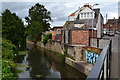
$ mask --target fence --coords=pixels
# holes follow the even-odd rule
[[[110,78],[110,71],[111,57],[111,48],[112,40],[110,40],[110,41],[103,49],[98,59],[94,65],[86,80],[89,80],[94,78],[94,79],[98,80],[105,79],[105,80]]]

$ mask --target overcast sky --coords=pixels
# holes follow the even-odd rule
[[[0,0],[0,13],[4,11],[6,9],[8,9],[15,13],[21,18],[22,18],[23,21],[24,19],[25,18],[23,17],[28,16],[28,12],[29,8],[37,3],[43,4],[48,10],[52,13],[51,16],[53,20],[53,22],[51,22],[51,26],[60,26],[64,25],[65,21],[68,20],[68,16],[80,7],[81,7],[85,4],[83,3],[88,3],[92,5],[96,3],[100,4],[98,6],[94,6],[94,8],[100,8],[101,10],[101,12],[105,20],[105,15],[108,14],[108,19],[116,17],[114,18],[118,18],[118,1],[120,0],[21,0],[16,2],[16,0],[6,0],[2,1]]]

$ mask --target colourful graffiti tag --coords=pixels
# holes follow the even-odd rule
[[[94,64],[98,58],[100,56],[97,54],[89,51],[85,51],[86,55],[86,58],[89,63]]]

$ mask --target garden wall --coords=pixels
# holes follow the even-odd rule
[[[38,47],[39,46],[47,49],[57,53],[63,54],[63,46],[59,43],[61,42],[51,42],[50,40],[45,44],[47,45],[43,45],[43,43],[39,42],[37,42]]]

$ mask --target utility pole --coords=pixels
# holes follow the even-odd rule
[[[94,24],[93,19],[94,21],[94,14],[93,16],[94,12],[92,12],[92,44],[94,47]],[[93,11],[93,7],[96,5],[100,5],[98,4],[93,4],[91,8],[92,8]]]
[[[107,19],[108,15],[106,12],[106,22],[107,24]]]
[[[93,26],[93,18],[94,20],[93,16],[93,12],[92,15],[92,44],[94,47],[94,39],[93,36],[94,38]]]

